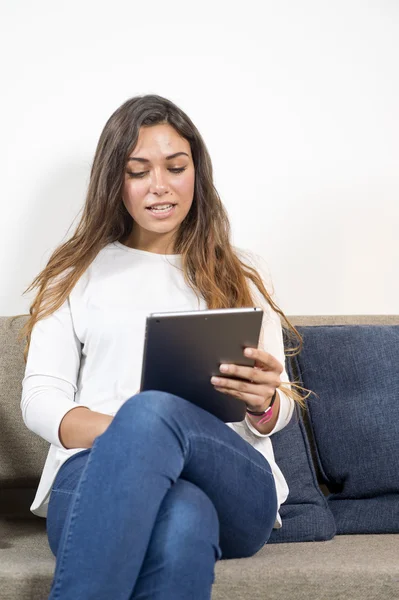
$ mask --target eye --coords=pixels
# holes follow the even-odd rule
[[[132,178],[143,178],[145,174],[149,172],[148,171],[142,172],[138,172],[134,173],[129,171],[127,171],[128,176]],[[186,169],[186,167],[183,167],[179,168],[173,168],[167,169],[171,172],[177,174],[184,172]]]
[[[186,167],[182,167],[180,168],[175,168],[174,169],[172,168],[168,170],[174,173],[181,173],[186,170]]]
[[[141,178],[148,172],[141,172],[135,173],[128,171],[127,170],[127,174],[132,178]]]

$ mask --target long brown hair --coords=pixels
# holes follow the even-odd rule
[[[23,355],[26,364],[30,343],[31,333],[35,323],[51,314],[62,305],[77,282],[103,247],[110,243],[127,239],[132,229],[133,221],[122,200],[122,190],[125,167],[128,157],[135,147],[141,127],[168,123],[190,144],[195,170],[195,185],[193,201],[189,213],[181,224],[175,242],[174,252],[182,255],[182,265],[185,282],[205,299],[208,309],[256,306],[247,278],[253,282],[266,301],[283,319],[288,327],[282,326],[289,338],[295,335],[300,345],[295,348],[287,348],[286,356],[293,356],[301,351],[303,341],[300,334],[270,297],[257,270],[240,259],[231,244],[229,219],[213,182],[213,168],[207,148],[198,130],[188,116],[177,106],[168,99],[155,95],[145,95],[131,98],[121,105],[109,118],[101,134],[94,157],[83,213],[73,236],[54,250],[46,266],[35,278],[24,294],[37,286],[38,291],[30,307],[30,317],[20,331],[19,338],[27,337]],[[280,388],[290,397],[304,407],[304,397],[292,388],[306,390],[301,386],[291,382],[282,382]]]

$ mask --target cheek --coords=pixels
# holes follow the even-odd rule
[[[143,182],[139,181],[131,182],[129,181],[124,184],[122,196],[125,204],[132,209],[140,204],[147,193],[147,188]]]
[[[175,183],[174,187],[176,191],[179,195],[181,200],[188,202],[191,202],[193,198],[194,192],[195,174],[190,174],[185,177],[183,177]]]

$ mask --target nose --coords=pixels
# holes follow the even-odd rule
[[[155,194],[162,195],[167,192],[167,184],[164,173],[163,175],[160,171],[154,172],[151,177],[150,188],[150,192]]]

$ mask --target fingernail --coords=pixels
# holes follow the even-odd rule
[[[220,383],[219,382],[219,379],[215,377],[212,377],[211,379],[211,383],[216,384]]]
[[[253,353],[252,349],[248,348],[244,350],[246,351],[244,352],[246,356],[251,356]]]
[[[223,364],[221,365],[220,366],[220,371],[225,372],[227,372],[229,367],[227,366],[229,365]]]

